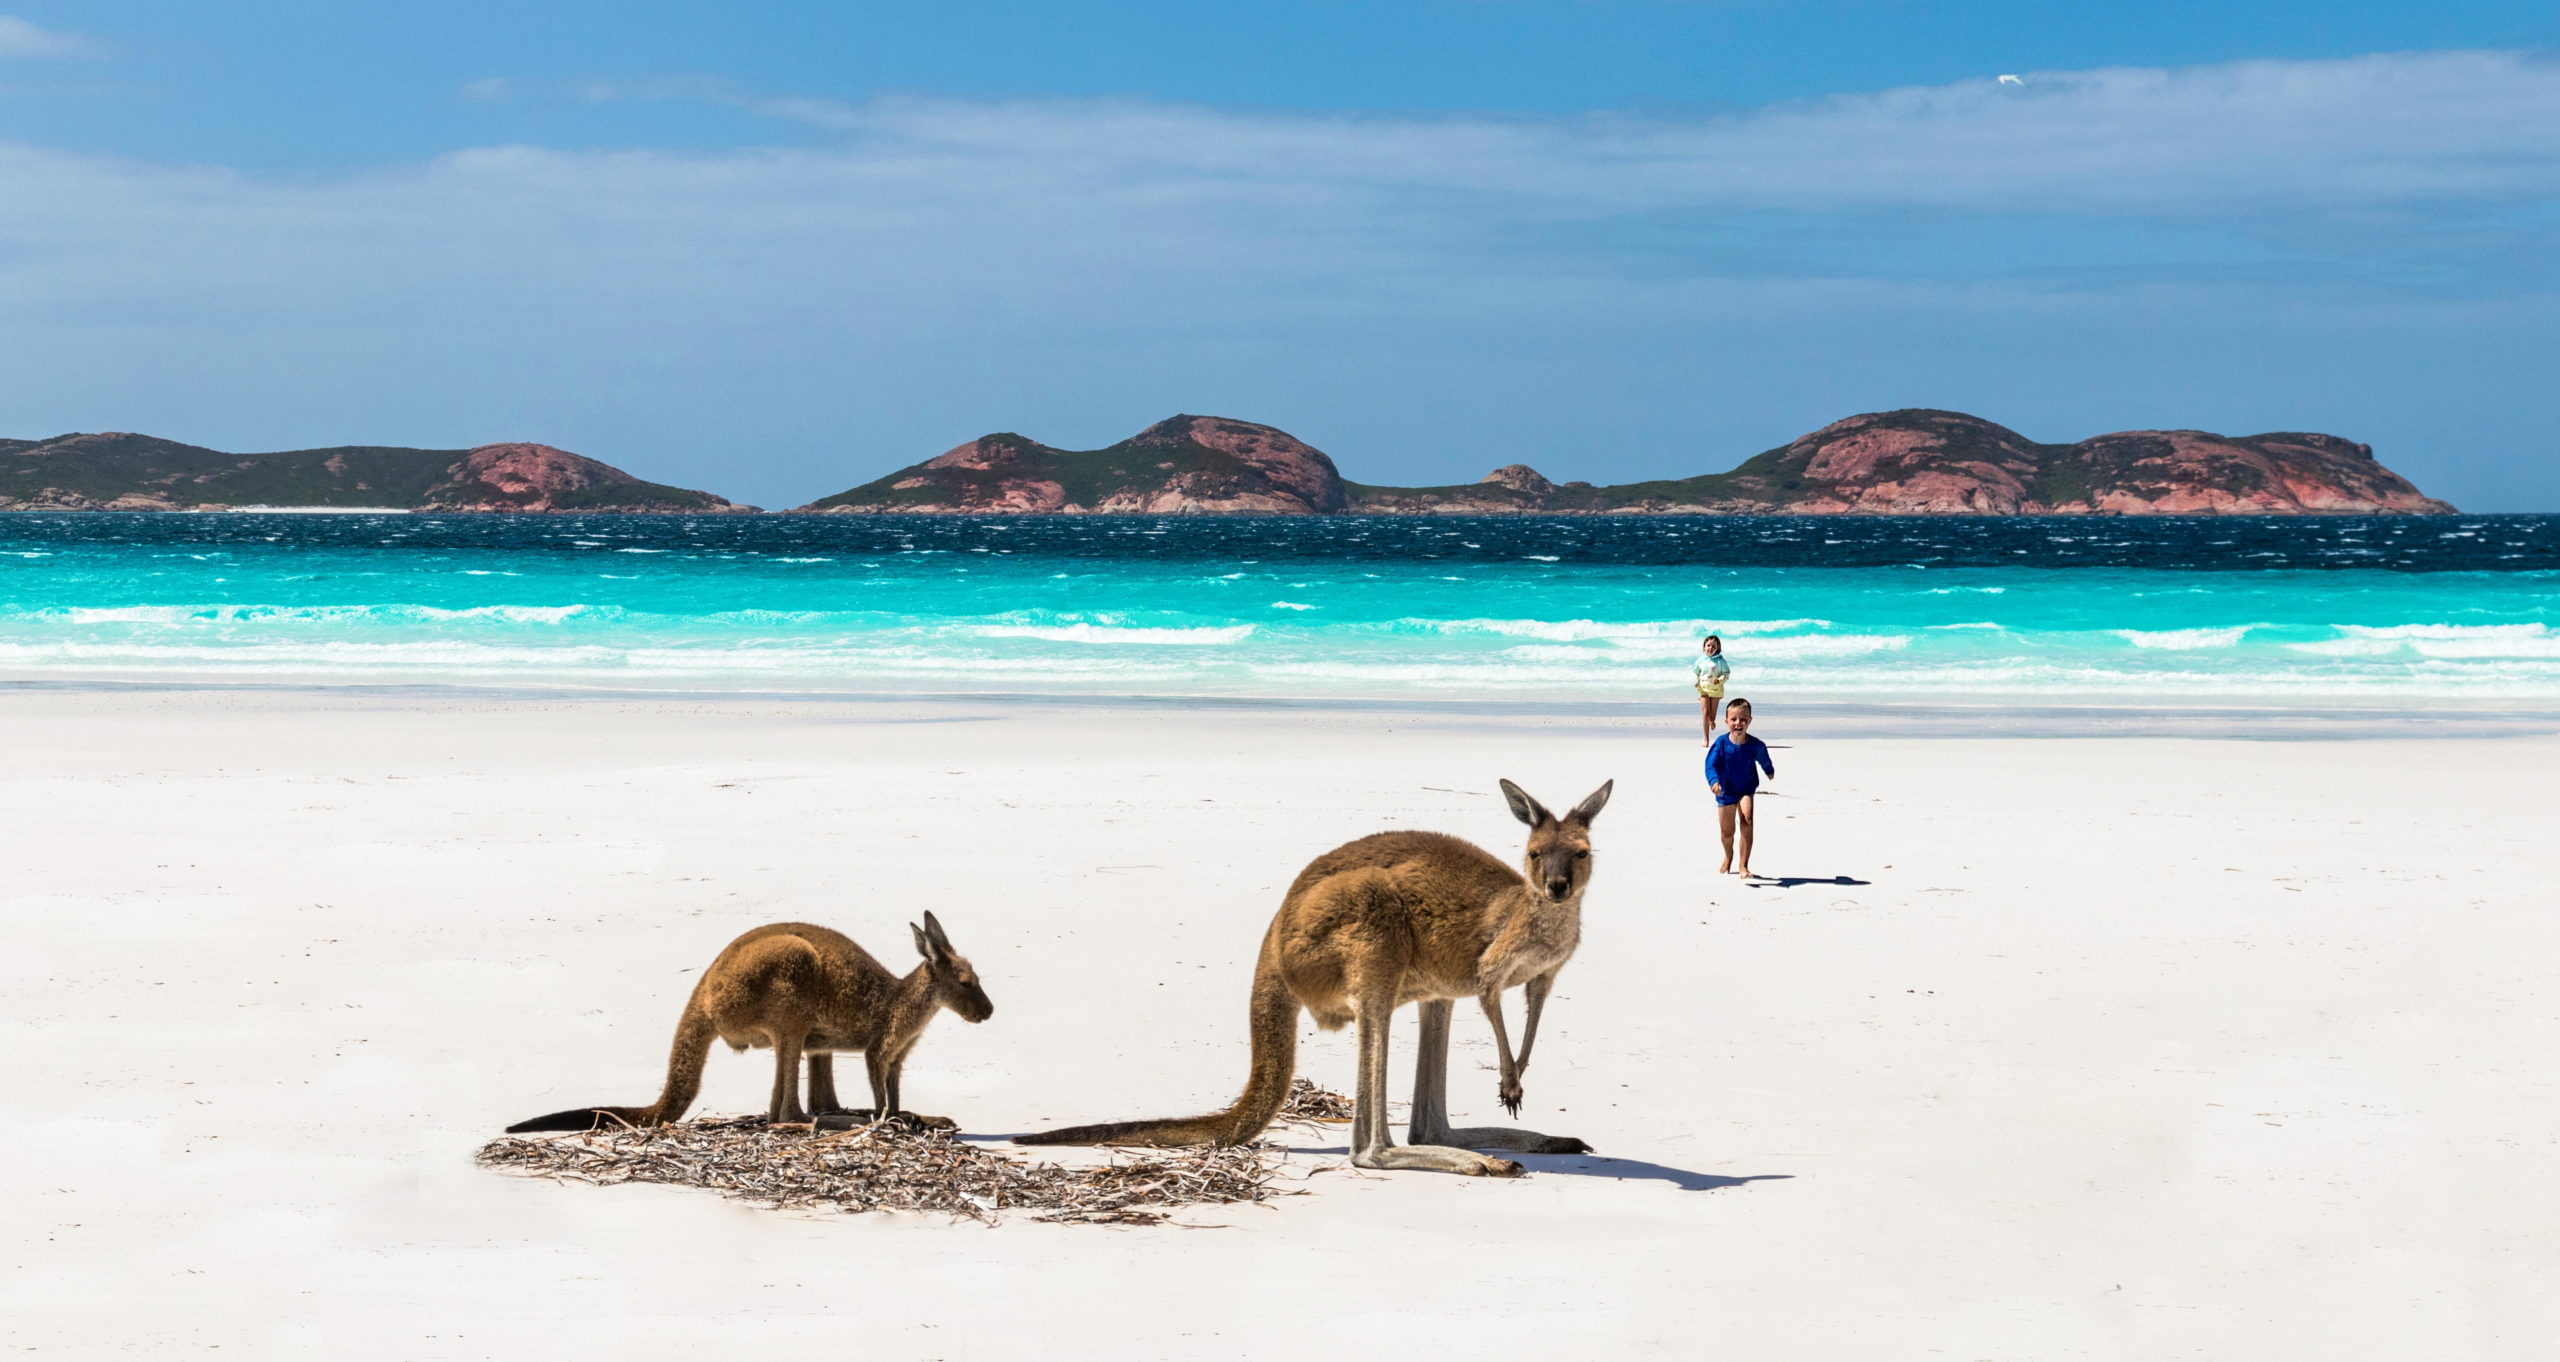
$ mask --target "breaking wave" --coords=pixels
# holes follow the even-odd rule
[[[1821,526],[1817,538],[1860,535],[1875,561],[1840,562],[1803,527],[1772,523],[1738,553],[1734,524],[1343,525],[1294,528],[1180,521],[950,524],[585,519],[512,521],[250,517],[0,517],[0,678],[196,679],[885,692],[947,691],[1250,696],[1605,698],[1685,704],[1701,634],[1722,635],[1735,689],[1765,703],[1929,693],[2254,696],[2279,705],[2319,696],[2513,697],[2560,704],[2560,569],[2543,540],[2560,541],[2560,519],[2523,528],[2489,520],[2456,551],[2402,542],[2400,566],[2338,567],[2371,557],[2345,526],[2223,528],[2170,571],[2122,563],[2194,528],[2108,523],[1994,566],[2015,547],[1992,525]],[[2462,552],[2461,570],[2415,570],[2436,552]]]

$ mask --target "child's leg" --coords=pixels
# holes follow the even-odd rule
[[[1736,806],[1719,804],[1717,811],[1723,854],[1717,873],[1721,874],[1728,873],[1732,867],[1735,847],[1736,819]]]
[[[1724,811],[1733,816],[1732,823],[1738,832],[1739,848],[1739,873],[1746,877],[1751,876],[1750,862],[1753,844],[1755,795],[1745,793],[1736,804]]]
[[[1712,697],[1701,695],[1703,740],[1702,745],[1711,746],[1714,739],[1718,701]]]

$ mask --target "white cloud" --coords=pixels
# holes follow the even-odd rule
[[[33,59],[64,58],[93,55],[98,51],[95,43],[76,35],[47,30],[15,16],[0,15],[0,59]]]
[[[2169,211],[2254,206],[2351,205],[2544,195],[2560,186],[2560,63],[2525,54],[2489,52],[2379,56],[2332,62],[2257,62],[2193,69],[2041,73],[2023,93],[1977,82],[1846,96],[1696,118],[1601,114],[1570,118],[1418,118],[1251,113],[1144,104],[978,104],[884,101],[835,124],[888,143],[957,159],[1036,160],[1080,173],[1507,195],[1585,214],[1699,207],[1804,210],[1902,206],[1954,211]]]
[[[1596,280],[2016,279],[2094,288],[2288,277],[2427,288],[2546,246],[2560,192],[2560,64],[2514,53],[2453,53],[2199,68],[2039,74],[2024,94],[1975,81],[1701,116],[1405,117],[1248,111],[1125,101],[974,102],[889,98],[860,105],[742,96],[703,82],[586,91],[590,98],[710,98],[826,128],[821,145],[701,153],[483,148],[337,178],[254,174],[0,147],[0,198],[53,206],[0,222],[0,300],[25,308],[128,296],[137,308],[244,296],[264,310],[348,295],[444,301],[476,284],[598,303],[693,286],[721,296],[806,295],[816,279],[866,298],[1106,298],[1132,278],[1274,293],[1279,307],[1367,306],[1380,297],[1588,291]]]
[[[1761,385],[1816,384],[1766,443],[1870,399],[1956,403],[1971,346],[2031,379],[2105,316],[2197,355],[2253,354],[2279,331],[2311,377],[2386,392],[2403,376],[2313,359],[2298,338],[2319,327],[2456,335],[2492,307],[2508,354],[2549,356],[2560,232],[2560,64],[2514,53],[2443,53],[2186,69],[2032,73],[2023,89],[1985,82],[1837,97],[1732,114],[1547,117],[1333,115],[1116,101],[803,100],[754,96],[702,81],[581,89],[589,99],[707,99],[820,129],[813,144],[706,152],[488,147],[346,175],[158,165],[0,144],[0,201],[46,206],[0,218],[0,409],[27,413],[59,391],[109,391],[123,374],[263,412],[374,411],[390,387],[476,413],[592,406],[667,440],[690,412],[766,404],[805,431],[855,391],[911,414],[901,449],[1017,421],[993,402],[1153,408],[1288,384],[1413,394],[1503,365],[1513,392],[1482,399],[1487,429],[1579,428],[1637,402],[1629,374],[1696,375],[1708,364],[1776,365]],[[2091,351],[2073,385],[2143,383],[2120,355]],[[2289,407],[2250,428],[2347,424]],[[2138,422],[2121,415],[2055,422],[2055,436]],[[2196,424],[2208,415],[2184,408],[2143,418]]]
[[[1605,113],[1566,117],[1327,115],[1120,101],[834,100],[755,96],[703,79],[587,87],[590,98],[674,98],[712,101],[846,135],[858,157],[930,158],[948,164],[1034,164],[1089,178],[1352,187],[1509,196],[1586,215],[1692,207],[1818,211],[1877,207],[1976,212],[2163,212],[2533,197],[2560,188],[2560,63],[2538,53],[2445,51],[2316,62],[2265,61],[2173,70],[2134,68],[2038,73],[2024,90],[1975,81],[1842,96],[1697,117]]]

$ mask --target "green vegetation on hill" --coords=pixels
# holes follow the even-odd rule
[[[0,507],[167,506],[180,507],[392,507],[397,508],[546,506],[556,510],[594,509],[680,511],[729,509],[725,501],[705,493],[632,479],[607,465],[550,450],[515,465],[507,486],[482,480],[475,470],[499,452],[539,448],[511,445],[474,460],[475,450],[349,446],[255,454],[232,454],[143,435],[108,433],[66,435],[48,441],[0,440]]]
[[[1193,435],[1195,417],[1180,414],[1106,448],[1080,451],[1050,447],[1010,431],[989,435],[968,446],[964,462],[913,465],[800,508],[811,512],[846,507],[891,510],[909,507],[998,504],[1024,483],[1055,483],[1064,506],[1096,507],[1117,498],[1139,498],[1154,494],[1177,480],[1201,498],[1267,491],[1272,486],[1267,470],[1239,454],[1200,443]]]
[[[13,441],[0,459],[0,500],[25,500],[50,492],[105,502],[136,494],[161,497],[179,505],[412,506],[468,451],[362,447],[343,447],[240,456],[143,435],[66,436],[53,441]]]

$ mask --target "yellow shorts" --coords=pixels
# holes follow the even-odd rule
[[[1718,700],[1723,699],[1724,691],[1722,684],[1711,687],[1702,686],[1698,688],[1698,693],[1701,699]]]

